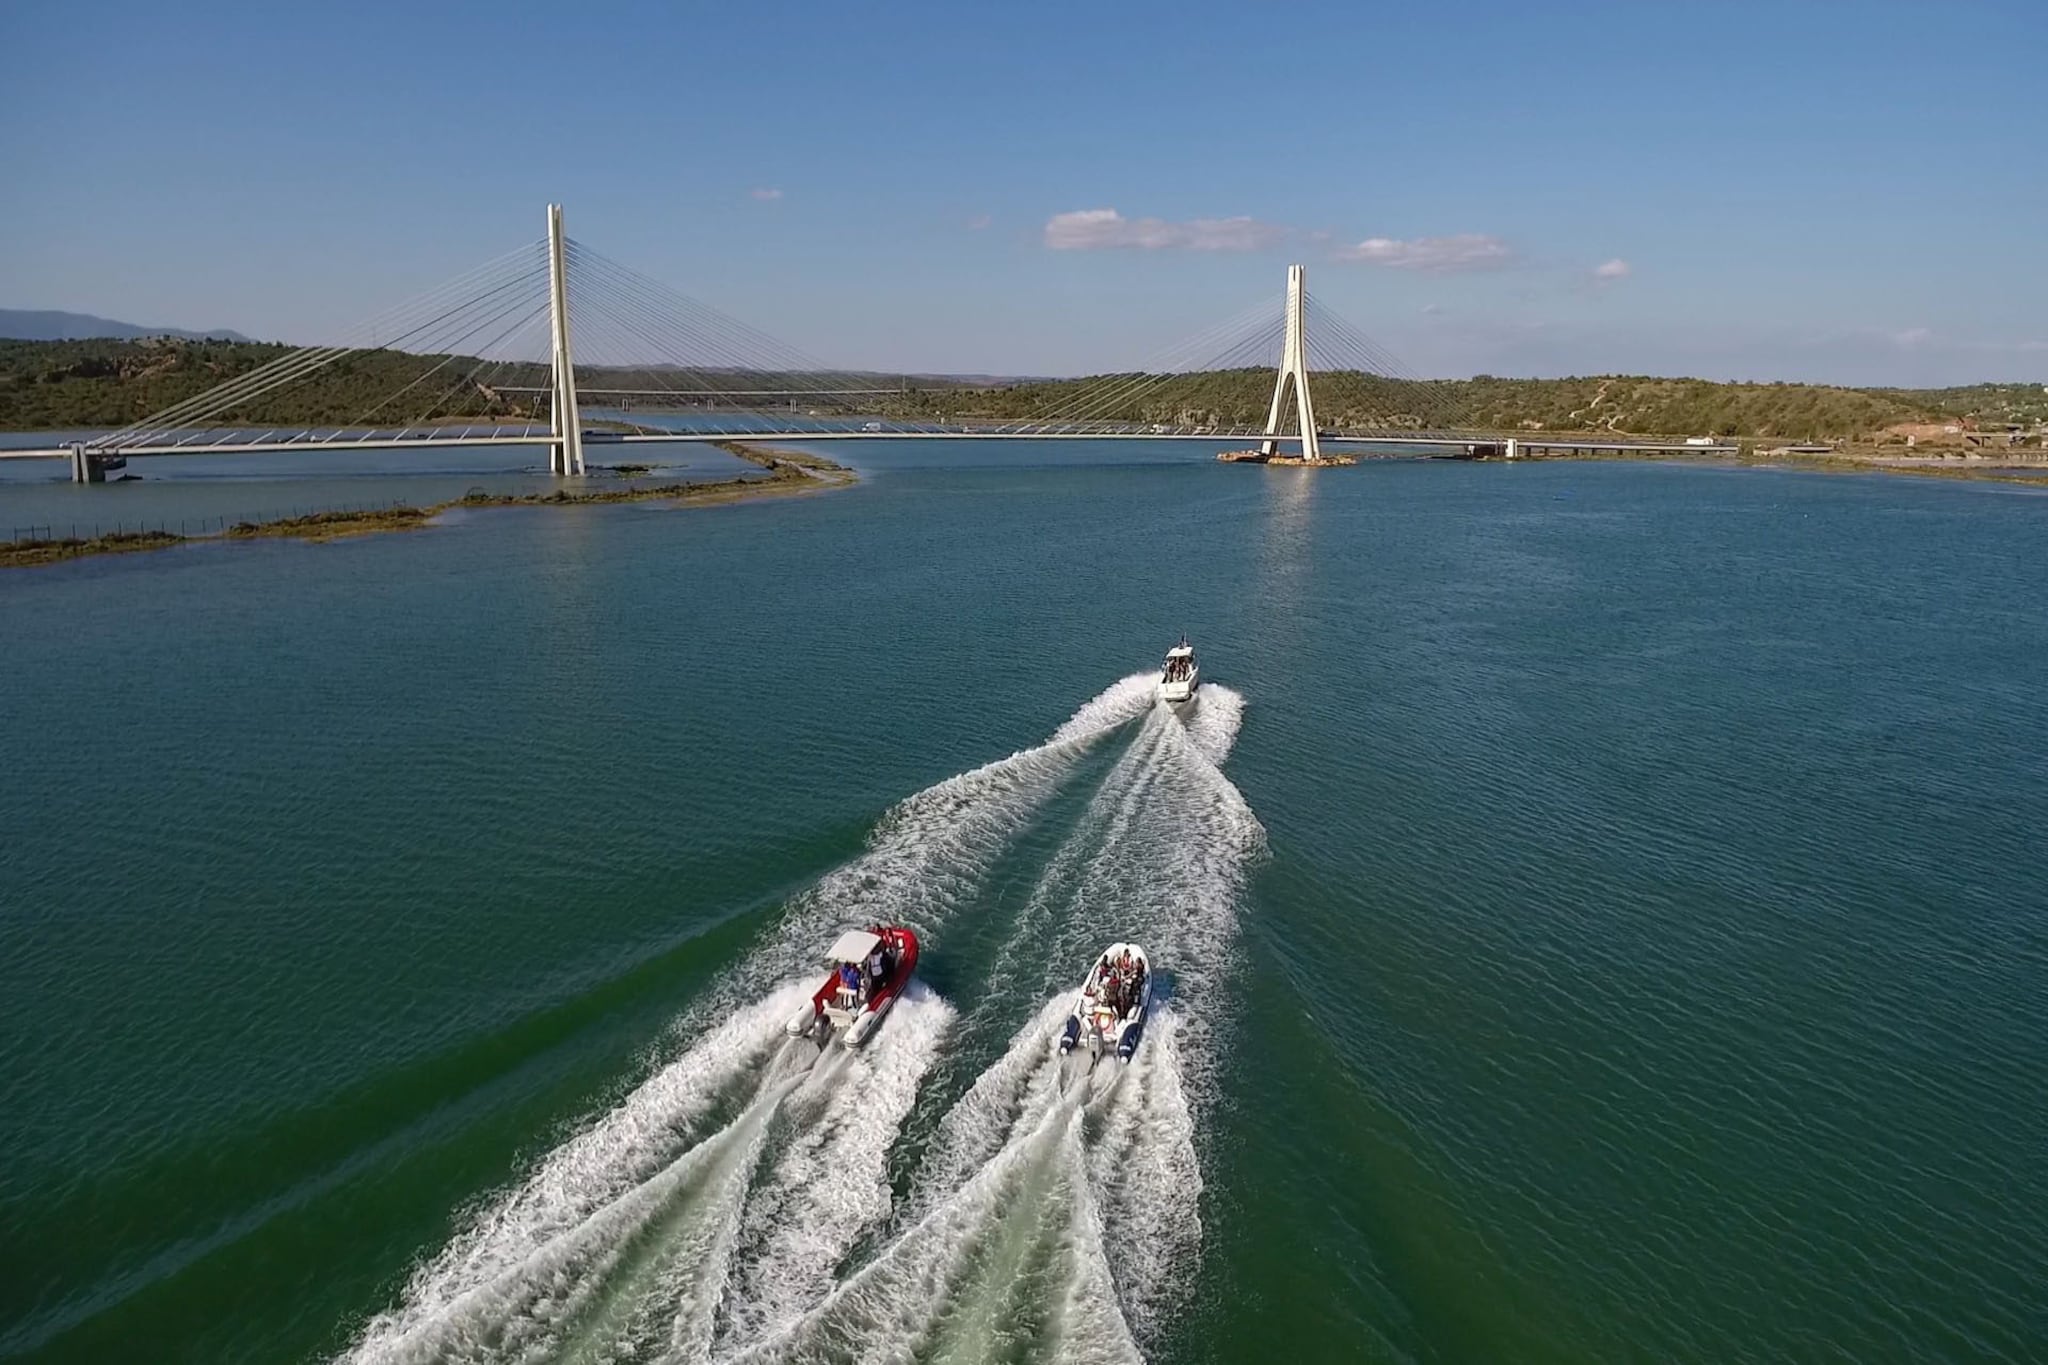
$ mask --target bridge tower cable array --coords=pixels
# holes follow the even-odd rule
[[[548,206],[547,229],[552,382],[550,472],[558,476],[582,476],[586,472],[571,346],[568,271],[561,204]]]
[[[1307,363],[1305,269],[1300,263],[1289,266],[1285,304],[1285,332],[1282,353],[1266,425],[1267,435],[1260,448],[1266,456],[1277,454],[1284,402],[1289,385],[1293,386],[1303,460],[1312,462],[1320,460],[1319,435],[1310,390]]]
[[[1305,460],[1318,461],[1333,438],[1393,443],[1451,426],[1457,405],[1442,386],[1407,373],[1389,354],[1307,292],[1304,268],[1291,266],[1281,308],[1267,298],[1128,369],[1072,380],[975,382],[832,367],[569,237],[561,205],[549,205],[544,236],[316,346],[284,350],[206,390],[92,440],[23,456],[70,455],[75,478],[97,482],[131,456],[499,445],[539,449],[555,477],[583,476],[597,423],[606,442],[889,437],[1008,438],[1249,439],[1269,453],[1298,442]],[[243,354],[199,356],[200,365],[248,363]],[[666,414],[653,422],[636,415],[650,406]]]
[[[502,372],[545,374],[548,264],[545,240],[535,240],[345,331],[336,343],[292,349],[206,390],[75,447],[74,477],[97,483],[129,454],[171,454],[401,446],[431,440],[480,439],[465,415],[483,416],[491,381]],[[505,414],[485,427],[491,439],[533,441],[544,433]],[[385,374],[392,386],[372,404],[348,397]]]
[[[1307,305],[1317,322],[1307,338],[1310,364],[1326,375],[1324,394],[1337,398],[1337,414],[1327,406],[1322,415],[1326,424],[1336,415],[1336,425],[1418,435],[1449,432],[1458,427],[1466,404],[1443,382],[1418,376],[1379,344],[1308,294]]]

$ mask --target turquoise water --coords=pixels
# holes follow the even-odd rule
[[[2046,498],[2030,489],[1660,465],[1387,463],[1312,473],[1217,467],[1194,449],[863,445],[861,486],[814,498],[685,510],[638,506],[465,512],[426,532],[334,543],[209,545],[0,575],[7,778],[0,804],[0,1356],[55,1360],[664,1358],[1076,1360],[2032,1360],[2048,1355],[2048,766]],[[925,932],[924,984],[857,1059],[782,1043],[778,1023],[832,930],[882,914]],[[1151,946],[1172,997],[1129,1071],[1070,1080],[1046,1060],[1058,1003],[1098,944],[1128,934]],[[1202,651],[1206,697],[1186,719],[1150,706],[1140,674],[1185,629]]]
[[[458,499],[475,490],[506,496],[547,492],[558,486],[548,473],[545,446],[448,446],[411,448],[137,457],[109,484],[74,486],[67,460],[0,459],[0,541],[60,537],[86,538],[120,529],[158,529],[195,536],[213,533],[238,521],[274,520],[322,511],[429,505]],[[625,481],[632,484],[695,482],[758,474],[758,468],[708,444],[680,441],[621,443],[594,439],[587,449],[591,489],[621,486],[605,467],[631,462],[649,466],[648,472]],[[44,449],[97,433],[0,433],[0,449]]]

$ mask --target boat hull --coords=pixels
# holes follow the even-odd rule
[[[840,1003],[836,967],[808,1004],[788,1020],[784,1031],[791,1037],[814,1037],[822,1046],[829,1045],[835,1036],[843,1047],[857,1048],[867,1043],[915,975],[919,949],[916,933],[899,926],[882,926],[877,930],[895,956],[895,966],[881,984],[870,989],[866,998],[850,1009]]]
[[[1153,974],[1147,957],[1138,945],[1116,944],[1106,951],[1103,957],[1112,959],[1127,950],[1144,969],[1135,1000],[1119,1013],[1107,1010],[1098,994],[1100,966],[1092,968],[1063,1026],[1055,1048],[1060,1057],[1083,1052],[1094,1061],[1110,1055],[1128,1064],[1141,1042],[1153,999]]]

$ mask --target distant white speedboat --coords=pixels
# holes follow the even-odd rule
[[[1191,701],[1199,684],[1199,666],[1192,648],[1185,636],[1182,641],[1166,654],[1158,687],[1160,700],[1180,705]]]

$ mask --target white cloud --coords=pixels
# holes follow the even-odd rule
[[[784,191],[779,188],[771,188],[764,187],[751,190],[751,198],[762,201],[775,201],[784,198]]]
[[[1891,333],[1890,338],[1895,345],[1906,348],[1917,346],[1929,341],[1933,335],[1931,329],[1924,327],[1911,327]]]
[[[1613,258],[1597,266],[1592,273],[1595,279],[1605,281],[1619,280],[1629,277],[1632,273],[1632,267],[1625,259]]]
[[[977,231],[986,229],[992,225],[993,219],[992,215],[985,213],[969,217],[965,224],[968,229]]]
[[[1513,253],[1502,239],[1489,234],[1466,233],[1440,237],[1403,240],[1375,237],[1338,250],[1336,254],[1339,259],[1360,261],[1395,268],[1437,273],[1454,273],[1498,268],[1512,261]]]
[[[1241,216],[1221,219],[1200,219],[1177,223],[1153,217],[1126,220],[1116,209],[1093,209],[1056,214],[1044,226],[1044,245],[1053,250],[1085,250],[1131,248],[1145,250],[1178,249],[1198,251],[1252,251],[1275,245],[1289,235],[1286,228]]]

